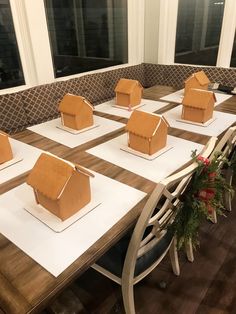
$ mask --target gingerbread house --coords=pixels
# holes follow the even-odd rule
[[[128,146],[133,149],[140,152],[145,154],[152,155],[160,150],[166,146],[167,138],[167,134],[169,125],[165,118],[162,116],[137,110],[134,110],[126,126],[126,129],[128,133]]]
[[[13,157],[13,155],[11,147],[8,136],[7,134],[1,131],[0,132],[0,164],[2,164],[12,159]]]
[[[41,205],[46,209],[61,219],[64,220],[70,217],[90,202],[91,198],[90,183],[90,177],[94,177],[91,173],[79,165],[75,165],[48,153],[42,153],[30,173],[27,179],[27,183],[33,188],[35,196],[36,203]]]
[[[135,80],[121,78],[116,86],[115,90],[116,96],[116,105],[122,107],[131,108],[140,104],[141,101],[143,88],[139,81]]]
[[[94,109],[91,103],[90,103],[83,97],[75,95],[70,94],[66,94],[63,98],[59,105],[59,110],[61,114],[61,122],[63,126],[76,130],[79,130],[92,126],[94,122],[93,119],[93,111]]]
[[[205,71],[198,71],[200,72],[193,73],[185,82],[184,96],[185,95],[186,95],[188,91],[192,88],[207,90],[210,82],[208,78],[204,72]]]
[[[211,119],[213,115],[214,105],[216,101],[215,94],[213,93],[214,92],[197,89],[190,89],[186,95],[183,99],[182,106],[183,104],[181,119],[187,120],[199,123],[204,123]]]

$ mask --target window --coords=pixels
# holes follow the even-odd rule
[[[178,10],[177,29],[176,36],[175,59],[176,63],[204,65],[216,65],[218,51],[221,31],[225,1],[221,0],[179,0]]]
[[[128,62],[127,17],[127,1],[120,0],[45,0],[45,6],[54,68],[55,78],[111,66],[126,63]]]
[[[18,49],[13,22],[11,10],[9,0],[0,0],[0,89],[2,89],[22,85],[25,83]]]
[[[236,32],[235,34],[233,46],[233,49],[231,59],[230,67],[236,67]]]

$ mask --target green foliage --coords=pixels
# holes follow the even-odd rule
[[[228,160],[217,153],[211,161],[200,156],[196,157],[196,152],[193,152],[193,158],[198,164],[196,171],[192,178],[187,190],[185,191],[183,199],[179,203],[176,209],[176,216],[174,221],[170,228],[175,235],[177,240],[177,245],[179,249],[191,239],[192,243],[195,248],[199,245],[198,234],[199,228],[201,224],[206,218],[210,219],[215,210],[217,214],[223,214],[224,205],[223,198],[225,191],[229,191],[233,194],[233,189],[226,181],[222,174],[221,170],[224,165],[231,166]]]

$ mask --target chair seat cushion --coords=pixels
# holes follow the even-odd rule
[[[122,238],[95,263],[102,267],[118,277],[121,277],[125,258],[128,247],[132,235],[131,231]],[[149,251],[138,259],[136,263],[135,272],[135,276],[137,276],[152,265],[155,261],[159,259],[169,246],[173,237],[173,235],[168,231],[161,240]]]

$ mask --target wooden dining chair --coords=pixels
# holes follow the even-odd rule
[[[169,251],[173,272],[178,276],[180,272],[178,257],[175,240],[173,234],[168,227],[173,223],[176,215],[176,209],[181,197],[185,190],[197,165],[195,161],[181,171],[175,174],[170,176],[161,182],[157,184],[154,190],[147,201],[141,213],[133,231],[129,234],[127,234],[97,261],[92,267],[99,272],[121,285],[123,298],[124,307],[127,314],[134,314],[135,310],[133,286],[151,272],[162,260]],[[207,157],[213,149],[217,138],[212,138],[206,147],[203,155]]]
[[[233,158],[235,158],[236,137],[236,126],[234,127],[230,127],[225,133],[221,140],[219,141],[210,155],[209,158],[211,160],[214,158],[215,154],[219,154],[219,158],[226,157],[229,161]],[[230,185],[232,185],[233,171],[231,167],[228,167],[224,168],[225,164],[222,162],[220,162],[219,165],[220,170],[224,176],[226,180],[226,182]],[[225,191],[224,194],[224,203],[225,209],[231,211],[232,195],[229,191]],[[186,251],[187,257],[190,262],[194,262],[194,256],[192,243],[190,238],[186,246]],[[217,216],[216,211],[213,211],[213,213],[210,220],[214,223],[217,223]]]
[[[232,127],[230,127],[226,132],[222,138],[218,143],[209,158],[211,160],[214,158],[215,154],[216,154],[220,153],[219,158],[225,157],[226,158],[230,161],[235,157],[236,151],[235,153],[236,141],[236,126]],[[230,167],[225,166],[224,162],[223,161],[219,163],[219,169],[229,185],[232,185],[233,173],[233,169]],[[224,205],[226,210],[231,211],[232,205],[232,195],[229,191],[225,191],[224,196]],[[217,223],[217,215],[215,210],[214,212],[211,220],[213,223]]]

